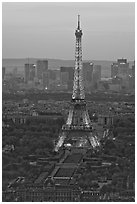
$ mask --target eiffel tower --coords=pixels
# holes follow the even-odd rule
[[[74,74],[73,91],[71,104],[68,116],[66,123],[62,126],[62,130],[60,136],[59,134],[59,139],[55,147],[55,151],[57,151],[62,147],[69,148],[73,147],[80,148],[93,148],[93,149],[100,145],[97,136],[93,134],[93,129],[88,113],[86,105],[85,97],[83,80],[82,61],[82,46],[81,42],[82,36],[82,31],[80,27],[80,15],[78,15],[78,26],[75,32],[76,39],[75,54],[75,69]]]

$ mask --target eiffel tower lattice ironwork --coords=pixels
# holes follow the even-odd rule
[[[59,136],[59,139],[55,147],[55,151],[58,151],[62,146],[67,147],[76,147],[91,148],[95,148],[100,145],[97,137],[93,132],[92,126],[87,109],[86,104],[85,97],[83,80],[82,61],[82,46],[81,42],[82,36],[82,31],[80,27],[80,17],[78,14],[78,26],[75,32],[76,39],[75,56],[75,66],[74,77],[73,90],[71,106],[69,112],[68,118],[65,125],[62,126],[62,130]]]

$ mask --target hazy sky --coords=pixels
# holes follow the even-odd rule
[[[95,60],[115,60],[121,57],[127,58],[129,60],[134,60],[135,50],[135,12],[134,3],[72,3],[24,3],[5,3],[2,4],[2,42],[3,44],[2,49],[3,58],[8,57],[12,58],[29,57],[53,58],[66,59],[74,59],[75,47],[75,38],[74,34],[77,24],[77,15],[81,14],[81,25],[83,32],[82,43],[83,55],[83,59]]]

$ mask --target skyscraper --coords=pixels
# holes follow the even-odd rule
[[[2,67],[2,79],[3,81],[5,76],[6,70],[6,68],[4,67]]]
[[[121,58],[123,59],[118,59],[116,63],[115,61],[111,66],[111,77],[113,78],[117,76],[118,77],[122,78],[126,78],[129,73],[129,62],[128,64],[127,59],[125,59]]]
[[[127,59],[121,58],[122,59],[117,59],[117,62],[114,62],[111,66],[111,77],[113,78],[117,78],[121,79],[121,89],[125,91],[127,91],[129,89],[129,85],[131,80],[130,77],[131,77],[130,75],[129,62],[128,64]]]
[[[46,91],[49,87],[49,80],[50,82],[49,75],[49,70],[48,70],[44,72],[43,73],[42,81],[43,79],[42,84],[43,82],[43,87]]]
[[[48,60],[38,60],[37,63],[37,78],[40,80],[44,79],[43,78],[43,73],[47,71],[48,69]]]
[[[16,77],[18,72],[18,68],[16,66],[13,70],[13,76]]]
[[[74,68],[72,67],[60,67],[60,74],[61,86],[66,86],[66,89],[69,91],[71,91],[73,86],[74,70]]]
[[[53,91],[58,90],[58,88],[60,84],[60,70],[48,70],[49,76],[49,89],[51,90],[55,90]]]
[[[93,68],[93,73],[92,78],[93,82],[92,85],[93,83],[93,88],[97,88],[98,86],[99,81],[101,81],[101,65],[94,65]]]
[[[114,77],[118,76],[118,65],[115,61],[111,66],[111,78],[116,78]]]
[[[91,91],[92,84],[92,80],[94,79],[92,79],[93,75],[92,77],[93,73],[93,63],[87,62],[85,63],[83,63],[83,72],[84,86],[86,91]]]
[[[132,73],[131,78],[129,75],[130,83],[130,87],[133,89],[135,89],[135,60],[134,63],[132,66]]]
[[[122,77],[123,79],[124,76],[129,74],[129,62],[128,64],[127,59],[125,59],[121,58],[123,59],[119,59],[117,60],[118,66],[118,73],[119,77]]]
[[[35,66],[36,65],[27,63],[26,65],[25,63],[25,83],[28,83],[28,81],[33,81],[35,76],[35,70],[36,72],[35,67]]]
[[[134,63],[132,66],[132,76],[135,80],[135,60]]]
[[[26,63],[28,64],[25,64],[25,74],[24,79],[25,83],[28,83],[29,79],[29,76],[30,64]]]

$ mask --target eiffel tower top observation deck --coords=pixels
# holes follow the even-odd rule
[[[75,65],[74,80],[73,89],[72,100],[82,100],[80,99],[84,100],[85,98],[84,87],[83,80],[82,63],[82,46],[81,41],[82,35],[82,31],[80,27],[80,15],[78,15],[78,26],[75,32],[76,39],[75,56]]]

